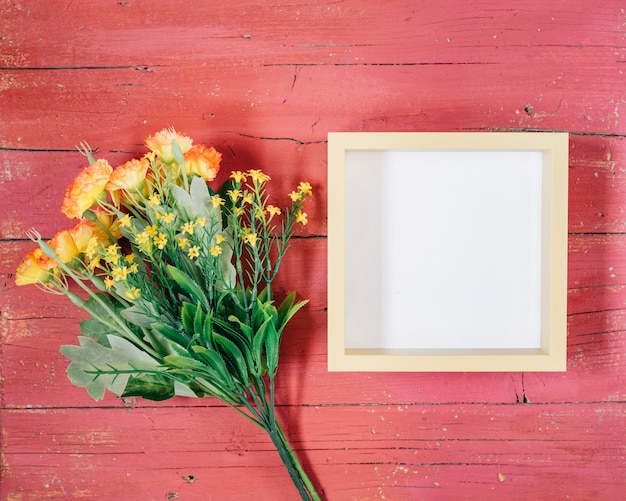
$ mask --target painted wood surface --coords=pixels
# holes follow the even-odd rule
[[[626,125],[626,7],[622,1],[357,1],[199,1],[0,0],[0,409],[1,499],[9,501],[49,499],[191,500],[296,499],[297,495],[268,438],[216,401],[178,398],[159,403],[108,396],[98,404],[68,382],[58,346],[74,342],[82,315],[61,298],[14,286],[14,270],[32,246],[24,232],[33,225],[47,238],[68,224],[58,209],[66,185],[84,164],[74,145],[85,139],[114,165],[144,151],[145,136],[170,125],[224,153],[223,176],[232,168],[262,168],[272,175],[276,197],[309,179],[315,190],[307,225],[288,254],[279,289],[295,289],[312,303],[296,317],[283,343],[278,381],[279,417],[302,460],[327,500],[607,499],[623,497],[626,486]],[[497,131],[557,130],[570,132],[568,307],[568,369],[566,373],[377,374],[326,372],[326,136],[329,131]]]

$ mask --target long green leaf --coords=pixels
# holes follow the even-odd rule
[[[219,348],[223,356],[225,356],[230,363],[234,371],[230,373],[245,385],[243,386],[249,386],[250,383],[246,364],[244,356],[241,351],[237,346],[237,345],[227,338],[214,331],[213,337],[216,344]]]
[[[209,308],[209,302],[201,287],[188,275],[179,269],[171,265],[166,266],[169,275],[176,283],[180,287],[194,299],[194,302],[200,302],[208,312]]]

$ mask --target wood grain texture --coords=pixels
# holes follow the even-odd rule
[[[308,209],[310,224],[300,232],[284,264],[278,291],[295,290],[312,301],[293,321],[282,347],[277,393],[279,417],[301,459],[328,500],[572,499],[577,500],[621,498],[626,487],[626,136],[626,15],[623,2],[571,0],[510,2],[473,0],[434,2],[408,0],[246,1],[178,2],[174,0],[82,1],[2,0],[0,4],[0,493],[2,501],[51,499],[190,500],[296,499],[297,495],[268,438],[214,400],[175,399],[158,403],[111,397],[95,402],[68,382],[58,345],[74,343],[82,315],[61,298],[14,286],[14,270],[32,246],[24,234],[33,225],[47,238],[69,225],[58,209],[66,185],[84,164],[74,145],[84,139],[114,166],[143,151],[146,136],[170,125],[224,153],[222,181],[230,169],[263,168],[273,179],[272,196],[279,200],[304,178],[312,183],[315,193]],[[326,371],[326,138],[329,131],[542,131],[570,132],[568,296],[568,372],[562,373],[358,374]]]

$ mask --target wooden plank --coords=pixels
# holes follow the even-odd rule
[[[484,499],[538,496],[544,499],[571,497],[577,499],[619,496],[626,484],[626,470],[622,459],[626,446],[623,440],[614,441],[626,432],[624,403],[601,405],[463,405],[381,405],[294,407],[279,409],[279,415],[296,450],[328,500],[357,499],[412,499],[423,494],[436,499],[456,499],[470,488]],[[230,415],[232,410],[208,407],[178,408],[125,408],[25,410],[1,411],[5,434],[3,499],[54,499],[62,496],[98,499],[103,493],[118,498],[162,499],[169,492],[201,499],[295,498],[286,473],[267,438],[244,420]],[[587,482],[591,473],[596,481]]]

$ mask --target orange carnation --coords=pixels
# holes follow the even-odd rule
[[[146,157],[139,159],[133,159],[117,167],[112,173],[106,186],[106,190],[110,193],[113,201],[118,206],[121,200],[134,200],[134,195],[141,193],[146,196],[148,192],[148,187],[146,183],[146,176],[150,163]]]
[[[190,150],[192,146],[192,139],[187,136],[177,133],[174,128],[167,128],[147,138],[145,143],[148,148],[157,154],[161,161],[165,163],[170,164],[175,161],[172,144],[175,140],[183,154]]]
[[[56,263],[45,255],[39,247],[26,256],[25,260],[19,265],[17,269],[15,282],[17,286],[41,283],[47,283],[55,274],[56,270]]]
[[[68,263],[81,254],[77,248],[71,233],[69,230],[63,230],[55,235],[49,243],[62,263]]]
[[[92,238],[96,238],[97,242],[101,242],[105,245],[112,243],[110,237],[97,224],[85,219],[83,219],[73,228],[69,230],[79,253],[85,253]],[[95,211],[98,218],[100,221],[99,212]]]
[[[221,154],[212,147],[208,148],[203,145],[196,145],[184,154],[184,165],[186,173],[190,176],[194,175],[199,176],[208,181],[212,181],[216,176],[220,168]]]
[[[61,210],[68,218],[80,218],[85,211],[104,198],[105,194],[105,187],[113,170],[106,160],[101,159],[96,161],[88,167],[81,171],[71,184],[67,187]]]

